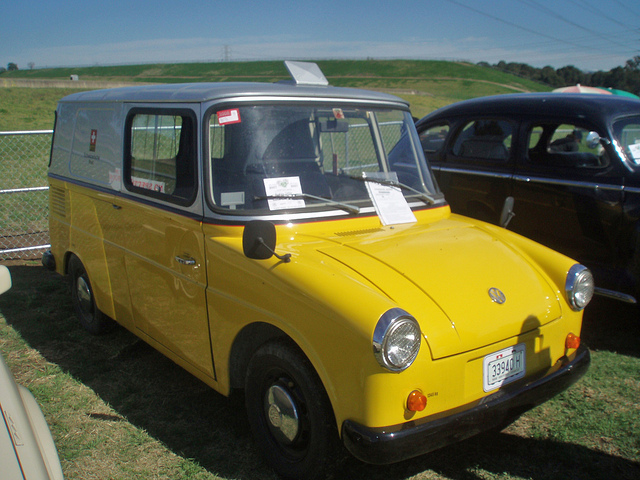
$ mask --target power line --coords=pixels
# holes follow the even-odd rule
[[[590,47],[572,40],[562,39],[556,37],[513,22],[484,11],[480,10],[456,0],[446,0],[449,2],[480,15],[515,28],[552,41],[566,48],[570,46],[583,51],[586,49],[591,50],[587,57],[598,58],[602,55],[597,56],[592,53],[595,51],[603,52],[603,54],[610,55],[611,51],[604,48],[600,45]],[[622,47],[628,52],[629,46],[619,42],[615,42],[607,38],[610,41],[620,47]],[[603,35],[586,28],[589,34],[598,36]],[[529,3],[528,7],[533,7]],[[621,56],[626,53],[620,53]],[[557,14],[553,13],[554,17]],[[563,21],[567,21],[565,18]]]
[[[628,48],[628,45],[617,42],[595,30],[586,27],[567,18],[533,0],[518,0],[522,3],[538,10],[579,29],[585,31],[590,34],[597,37],[610,42],[618,46]]]
[[[640,15],[637,11],[633,11],[629,6],[618,0],[609,0],[614,2],[628,10],[630,12],[639,17],[640,17]]]
[[[586,9],[591,11],[595,13],[600,17],[606,18],[608,20],[616,24],[625,28],[629,31],[638,31],[638,27],[628,25],[623,23],[616,19],[608,15],[607,13],[583,0],[584,1],[579,2],[575,0],[566,0],[581,8],[586,7]]]
[[[510,21],[506,20],[464,4],[456,0],[446,0],[451,3],[472,11],[478,14],[492,19],[510,26],[554,41],[572,45],[578,48],[584,48],[584,46],[574,43],[570,41],[562,40],[556,37],[539,32],[534,30],[527,27],[522,26]]]

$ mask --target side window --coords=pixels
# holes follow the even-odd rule
[[[581,168],[596,168],[608,165],[609,161],[606,151],[600,144],[595,145],[588,145],[586,141],[589,130],[574,124],[543,123],[545,124],[535,124],[530,127],[528,133],[528,159],[530,163],[539,166]]]
[[[580,128],[574,125],[562,124],[555,129],[550,139],[548,147],[548,152],[579,152],[581,147],[581,143],[584,137],[586,137],[587,131]]]
[[[135,192],[183,205],[190,204],[195,197],[197,185],[196,176],[196,163],[195,120],[189,112],[163,112],[139,111],[130,115],[127,122],[127,143],[124,179],[128,189]]]
[[[480,163],[486,163],[487,159],[491,163],[506,163],[510,157],[514,127],[511,122],[505,120],[483,119],[469,121],[460,132],[454,143],[453,154],[459,157]]]
[[[429,162],[438,161],[438,154],[444,147],[447,136],[449,132],[449,125],[445,124],[441,125],[437,125],[429,127],[419,133],[420,141],[426,158]]]

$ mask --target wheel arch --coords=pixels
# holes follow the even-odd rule
[[[273,325],[262,322],[257,322],[245,326],[238,334],[235,338],[230,351],[229,368],[229,375],[230,387],[233,389],[240,389],[244,387],[244,381],[248,365],[253,355],[261,345],[269,341],[281,338],[285,338],[295,344],[285,332]]]
[[[84,263],[76,253],[70,251],[66,251],[64,254],[62,265],[62,273],[63,275],[67,275],[70,273],[69,269],[69,265],[72,257],[76,257],[84,266]],[[86,265],[85,268],[86,270]]]
[[[299,352],[308,362],[321,384],[329,401],[334,415],[333,420],[337,423],[337,418],[334,404],[335,398],[330,394],[331,386],[327,385],[326,372],[320,370],[322,366],[317,365],[297,341],[278,327],[265,322],[255,322],[244,327],[236,336],[230,351],[229,364],[229,385],[232,390],[240,390],[244,388],[246,376],[250,360],[258,349],[264,344],[277,341],[285,343]]]

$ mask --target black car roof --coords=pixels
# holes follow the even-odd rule
[[[455,103],[441,108],[422,118],[417,124],[418,126],[435,119],[474,115],[512,115],[525,116],[529,115],[544,116],[567,116],[579,118],[609,118],[620,117],[635,114],[640,114],[640,100],[615,95],[589,94],[531,93],[526,94],[510,94],[482,97]]]

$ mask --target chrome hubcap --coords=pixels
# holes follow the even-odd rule
[[[265,396],[265,409],[267,416],[267,423],[272,433],[279,442],[287,445],[293,443],[298,434],[300,425],[298,413],[294,400],[285,388],[277,384],[271,386],[268,390]]]
[[[76,291],[80,309],[87,314],[91,314],[92,306],[91,292],[88,284],[84,277],[80,276],[77,280]]]

